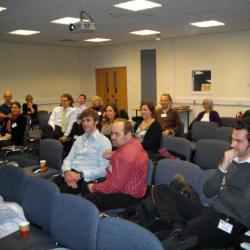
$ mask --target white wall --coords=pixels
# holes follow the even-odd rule
[[[212,98],[215,103],[215,109],[219,111],[222,116],[234,116],[237,111],[249,108],[250,104],[249,96],[250,84],[250,77],[247,75],[250,68],[250,31],[238,31],[240,32],[217,33],[218,34],[196,36],[156,41],[100,48],[92,50],[92,69],[119,66],[126,66],[128,77],[128,106],[130,114],[134,115],[131,110],[139,106],[140,98],[140,49],[157,49],[157,94],[159,99],[160,94],[164,92],[170,93],[177,104],[189,104],[194,111],[191,115],[191,120],[201,109],[201,101],[205,98]],[[212,69],[212,92],[208,94],[201,94],[192,92],[191,73],[191,69],[204,69]],[[196,105],[193,105],[195,100]]]
[[[90,93],[90,89],[89,85],[91,84],[89,74],[90,70],[89,65],[88,51],[84,49],[80,49],[64,47],[46,46],[15,44],[8,44],[0,43],[0,53],[1,57],[0,64],[0,95],[7,90],[13,92],[14,99],[22,102],[27,94],[32,94],[36,103],[40,104],[39,108],[51,110],[53,106],[57,105],[58,101],[62,93],[69,93],[73,95],[73,97],[77,97],[80,92],[84,92],[88,95]]]
[[[250,80],[249,76],[250,62],[249,58],[250,54],[250,31],[243,31],[239,32],[233,32],[210,35],[199,36],[176,39],[175,42],[175,72],[176,88],[175,97],[178,101],[182,102],[195,100],[199,104],[203,98],[212,98],[216,104],[214,108],[219,111],[222,116],[233,116],[238,110],[244,110],[249,107],[250,103],[249,95],[250,87]],[[205,95],[198,95],[191,92],[191,69],[212,69],[212,93]],[[200,111],[201,107],[196,105],[194,108],[196,113]]]
[[[77,95],[79,94],[83,94],[87,95],[88,104],[91,98],[95,93],[95,89],[93,85],[93,77],[91,63],[91,59],[90,50],[83,49],[79,48],[80,49],[76,49],[78,64],[79,82],[78,86]]]

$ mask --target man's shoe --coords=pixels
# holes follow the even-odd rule
[[[198,243],[198,236],[192,235],[194,236],[190,236],[184,237],[183,230],[181,229],[174,229],[166,240],[162,241],[162,243],[164,247],[165,250],[183,250],[188,249],[194,246]]]

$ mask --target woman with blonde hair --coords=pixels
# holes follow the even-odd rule
[[[98,122],[97,129],[98,127],[99,131],[101,131],[102,125],[102,120],[104,111],[103,102],[102,98],[99,96],[93,96],[91,100],[92,105],[91,108],[97,111],[99,119]]]

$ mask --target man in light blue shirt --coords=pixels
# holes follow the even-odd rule
[[[110,165],[108,160],[103,157],[103,152],[106,150],[111,150],[112,148],[111,144],[108,138],[101,134],[96,127],[98,122],[98,115],[96,111],[92,109],[85,109],[80,116],[85,133],[81,136],[75,141],[71,150],[69,154],[65,159],[62,166],[62,175],[55,178],[54,181],[59,187],[61,192],[71,193],[75,194],[80,193],[84,193],[86,189],[86,183],[95,181],[106,176],[106,168]]]
[[[81,124],[81,119],[79,119],[80,116],[82,112],[86,109],[87,109],[87,105],[85,104],[86,100],[86,95],[84,94],[80,94],[78,98],[78,104],[75,108],[76,112],[76,119],[78,124]]]

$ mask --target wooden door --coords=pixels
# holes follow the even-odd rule
[[[120,109],[125,109],[127,112],[127,80],[126,67],[121,67],[117,68],[112,68],[96,69],[96,92],[98,96],[102,97],[104,104],[105,105],[109,103],[115,103],[118,107]]]

